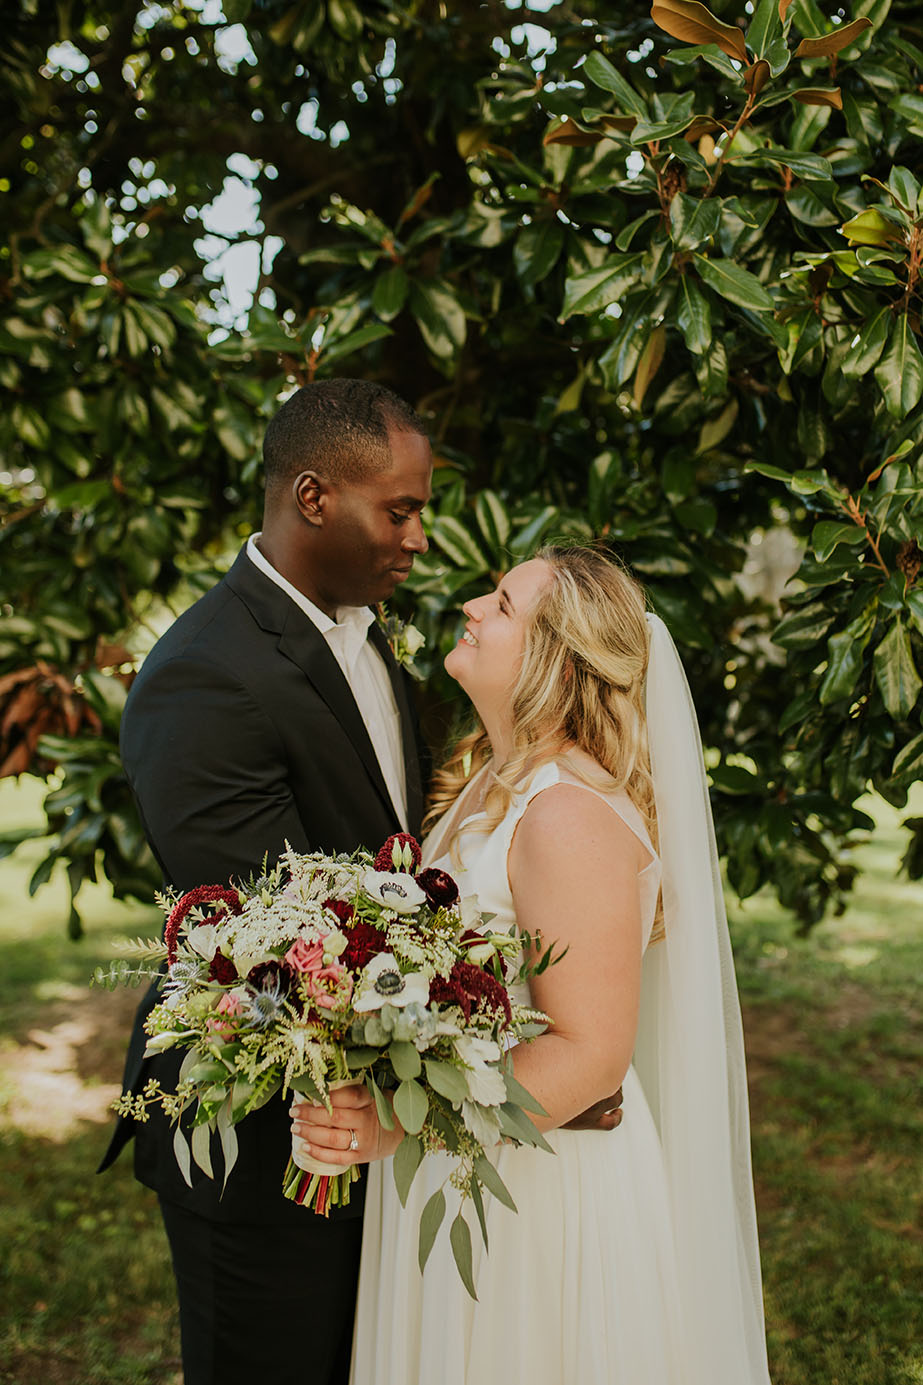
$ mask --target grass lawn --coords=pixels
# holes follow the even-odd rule
[[[919,978],[923,969],[923,886],[895,880],[899,815],[876,803],[880,830],[860,854],[864,873],[848,913],[801,940],[768,898],[732,906],[732,920],[750,1062],[754,1147],[772,1375],[775,1385],[923,1385],[923,1108],[920,1079],[923,1038]],[[182,1380],[168,1255],[152,1195],[133,1182],[127,1157],[103,1178],[92,1172],[107,1142],[107,1103],[115,1093],[136,993],[91,991],[85,984],[95,965],[111,957],[113,937],[158,929],[157,913],[114,903],[100,887],[80,897],[88,936],[77,945],[65,938],[65,887],[56,879],[29,902],[25,886],[39,846],[0,866],[0,1178],[5,1195],[0,1208],[0,1381],[7,1385],[176,1385]],[[36,785],[0,785],[0,826],[39,819]]]

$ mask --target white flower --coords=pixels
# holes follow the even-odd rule
[[[353,1009],[358,1013],[379,1010],[385,1004],[400,1008],[415,1002],[425,1006],[429,998],[429,980],[421,973],[402,974],[394,955],[384,951],[372,959],[362,974],[357,997],[353,1001]]]
[[[500,1056],[500,1048],[493,1040],[485,1039],[470,1035],[462,1035],[456,1041],[454,1046],[459,1057],[466,1066],[480,1068],[496,1062]]]
[[[408,657],[412,659],[415,655],[425,645],[425,637],[418,628],[409,623],[404,625],[402,633],[404,643]]]
[[[492,942],[488,940],[481,943],[469,947],[465,956],[465,960],[475,965],[481,966],[488,962],[495,953],[496,950]]]
[[[201,924],[190,928],[186,936],[186,941],[189,947],[205,960],[211,961],[217,949],[217,942],[218,926],[213,924]]]
[[[487,1111],[470,1101],[463,1101],[461,1109],[462,1116],[465,1126],[483,1148],[489,1148],[495,1145],[500,1137],[499,1123],[493,1112]]]
[[[505,1082],[502,1074],[494,1065],[500,1057],[500,1048],[492,1041],[462,1034],[455,1042],[455,1050],[465,1066],[463,1070],[467,1082],[469,1095],[472,1101],[482,1106],[494,1106],[502,1104],[507,1099]]]
[[[376,902],[398,914],[412,913],[425,902],[426,895],[411,875],[401,873],[372,871],[365,872],[362,884],[363,890]]]
[[[461,899],[459,907],[461,916],[462,929],[476,929],[481,922],[479,901],[477,895],[469,895]]]

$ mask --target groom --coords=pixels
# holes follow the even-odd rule
[[[289,398],[269,424],[264,441],[265,502],[262,532],[251,537],[224,579],[175,623],[149,654],[128,698],[122,724],[121,752],[148,839],[168,883],[178,890],[260,873],[266,852],[271,866],[288,841],[297,851],[351,852],[359,845],[373,848],[400,829],[419,834],[423,797],[420,750],[406,676],[396,663],[368,606],[389,598],[427,546],[420,514],[430,495],[432,460],[422,421],[406,403],[380,385],[341,378],[308,385]],[[101,1167],[106,1169],[134,1134],[136,1177],[158,1192],[178,1285],[185,1385],[346,1385],[360,1245],[363,1184],[356,1185],[349,1208],[327,1221],[283,1199],[279,1188],[291,1142],[286,1104],[278,1097],[239,1125],[239,1157],[225,1190],[194,1169],[192,1189],[185,1184],[173,1155],[171,1127],[155,1109],[147,1124],[120,1121]],[[145,1060],[143,1022],[157,998],[153,987],[138,1011],[126,1064],[125,1087],[138,1092],[151,1076],[173,1088],[180,1059],[170,1052]],[[586,1122],[610,1129],[619,1117],[593,1111]]]

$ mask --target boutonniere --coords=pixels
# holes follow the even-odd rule
[[[412,623],[402,621],[399,617],[389,614],[384,603],[379,603],[376,608],[378,622],[384,633],[393,656],[397,663],[417,679],[424,677],[414,664],[414,657],[425,645],[425,637]]]

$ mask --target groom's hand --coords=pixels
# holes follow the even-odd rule
[[[598,1102],[566,1124],[563,1128],[575,1130],[594,1130],[611,1131],[619,1125],[622,1119],[622,1089],[620,1088],[615,1094]]]

